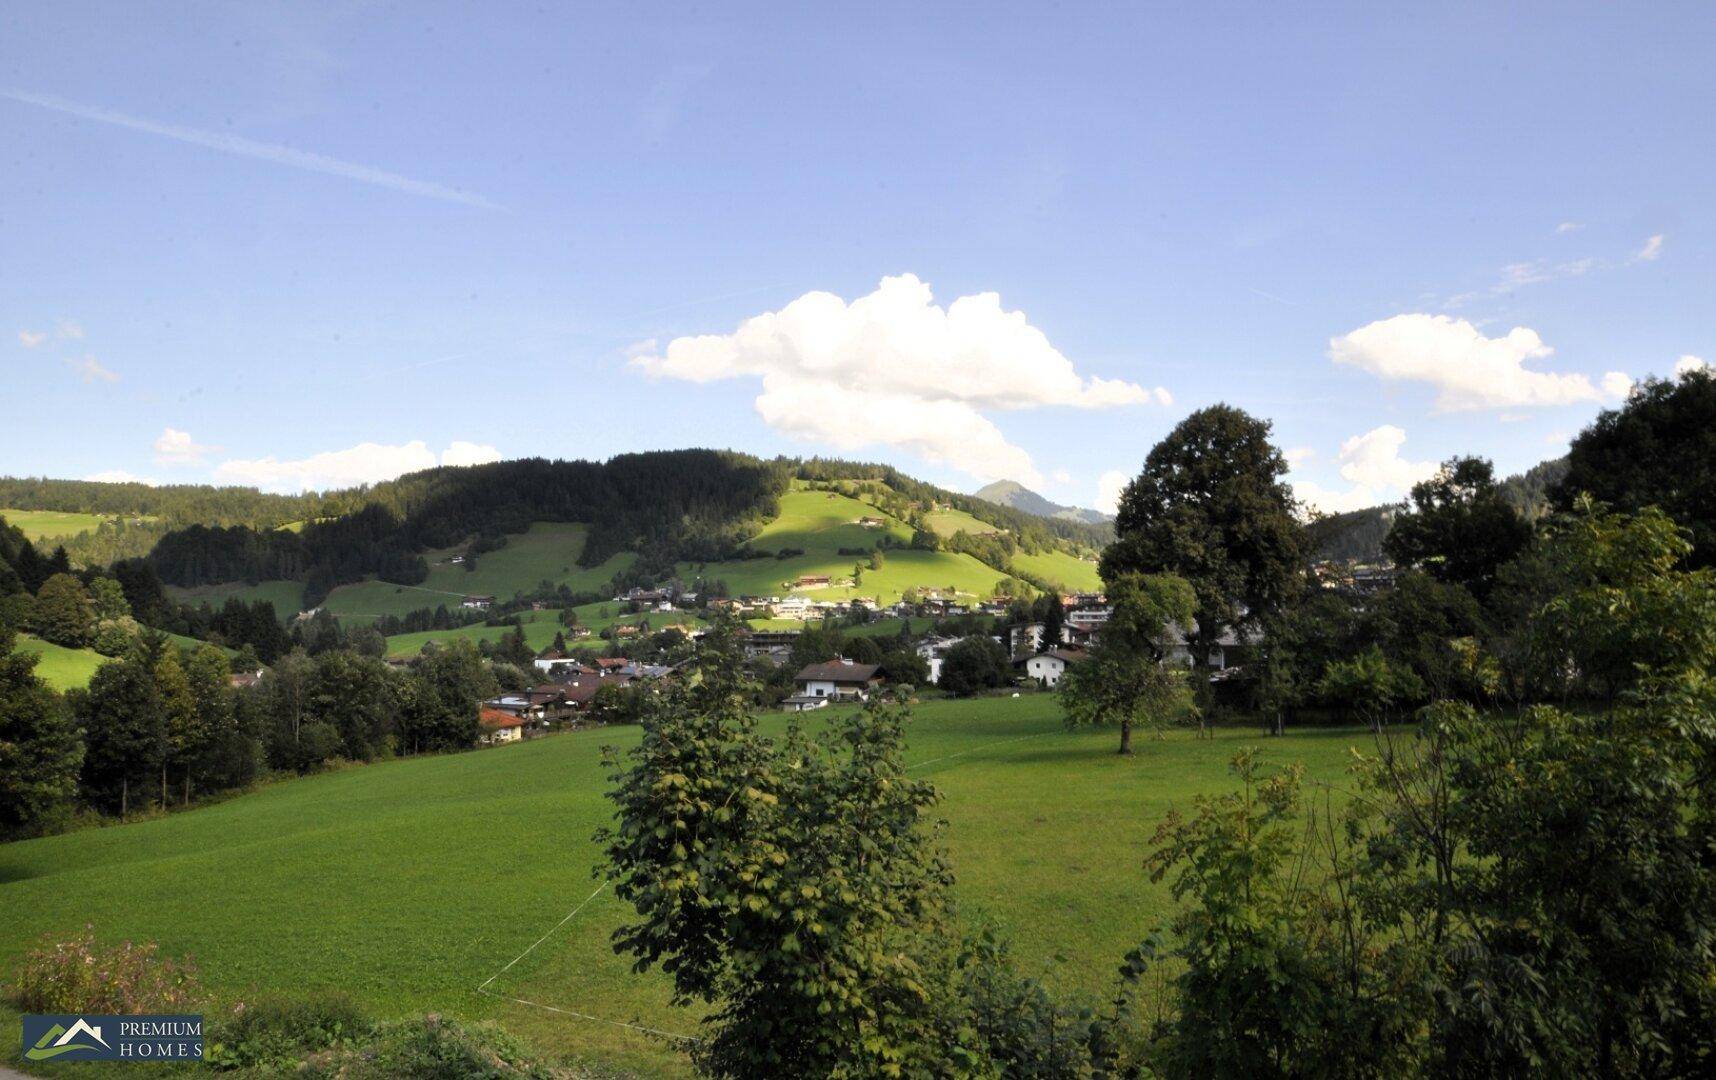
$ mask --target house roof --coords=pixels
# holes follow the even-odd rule
[[[824,681],[836,683],[864,684],[875,678],[880,665],[858,664],[844,659],[830,662],[808,665],[795,676],[796,680],[801,682]]]
[[[524,722],[519,718],[509,713],[494,708],[483,708],[479,715],[479,723],[482,727],[492,729],[517,728],[523,726]]]

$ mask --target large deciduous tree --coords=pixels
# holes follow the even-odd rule
[[[1410,510],[1399,516],[1384,542],[1385,551],[1400,566],[1421,568],[1439,581],[1464,587],[1480,600],[1488,599],[1500,568],[1518,556],[1530,543],[1533,531],[1496,488],[1492,463],[1479,457],[1455,457],[1444,463],[1436,475],[1413,486]]]
[[[1068,726],[1118,726],[1120,733],[1119,754],[1131,754],[1133,728],[1143,725],[1159,729],[1174,715],[1192,707],[1186,688],[1186,672],[1171,661],[1170,627],[1189,625],[1196,601],[1194,591],[1187,581],[1171,575],[1124,574],[1107,586],[1114,612],[1089,656],[1068,666],[1058,688]]]
[[[1566,475],[1555,493],[1557,504],[1569,509],[1582,492],[1623,511],[1635,511],[1654,504],[1691,533],[1691,567],[1716,566],[1716,371],[1692,370],[1671,381],[1650,379],[1636,386],[1624,407],[1603,412],[1571,444]]]
[[[693,1055],[701,1073],[721,1077],[951,1075],[978,1062],[980,1036],[973,1025],[941,1022],[957,1010],[954,989],[934,959],[950,928],[944,902],[950,875],[925,817],[937,796],[930,784],[910,778],[903,760],[903,711],[886,704],[831,720],[814,736],[795,724],[779,742],[758,735],[748,695],[732,678],[735,662],[722,671],[707,666],[701,686],[670,685],[650,701],[641,742],[627,764],[615,759],[616,825],[600,834],[616,894],[631,904],[639,919],[616,932],[615,948],[636,958],[639,968],[661,963],[682,1003],[699,999],[713,1006]]]
[[[1288,466],[1270,439],[1270,424],[1229,405],[1216,405],[1192,413],[1150,451],[1141,472],[1122,493],[1115,525],[1116,541],[1103,552],[1100,570],[1106,584],[1128,573],[1175,574],[1190,583],[1196,594],[1196,626],[1186,628],[1198,663],[1202,664],[1225,627],[1257,623],[1283,607],[1302,585],[1305,553],[1293,497],[1283,478]]]
[[[63,572],[54,574],[43,583],[37,595],[33,615],[36,631],[46,640],[69,648],[79,648],[89,643],[95,624],[95,615],[89,596],[76,576]]]

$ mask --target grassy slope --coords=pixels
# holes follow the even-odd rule
[[[597,603],[576,607],[580,624],[591,629],[592,637],[568,641],[572,649],[605,647],[608,643],[596,636],[604,628],[622,622],[635,624],[646,619],[653,630],[658,630],[670,625],[699,625],[703,620],[686,612],[653,612],[646,615],[618,615],[618,605]],[[390,656],[415,656],[430,639],[443,642],[455,638],[467,638],[474,641],[495,640],[508,631],[506,626],[488,626],[481,623],[452,630],[417,632],[390,636],[386,639]],[[527,644],[538,651],[549,646],[560,629],[559,609],[521,612],[519,616],[524,625]],[[600,615],[603,608],[610,610],[607,616]]]
[[[86,686],[98,667],[106,658],[90,649],[71,649],[28,635],[20,635],[15,642],[21,651],[36,654],[41,657],[35,669],[36,674],[54,689],[62,691]]]
[[[218,610],[229,598],[236,598],[248,604],[257,600],[265,600],[273,604],[276,614],[285,621],[301,611],[304,587],[301,582],[276,580],[250,585],[241,582],[188,588],[173,586],[167,590],[173,598],[194,605],[205,603]]]
[[[994,526],[978,519],[965,511],[949,507],[943,507],[926,514],[924,520],[927,527],[938,535],[944,537],[950,537],[961,531],[974,535],[986,534],[1001,531]]]
[[[156,939],[169,954],[194,953],[205,984],[222,1000],[269,990],[343,989],[383,1016],[431,1009],[467,1017],[495,1017],[544,1048],[593,1055],[652,1074],[683,1074],[684,1060],[657,1042],[623,1029],[474,994],[473,990],[592,895],[597,848],[589,836],[609,815],[599,747],[635,743],[635,728],[567,734],[492,751],[388,763],[280,784],[240,799],[150,821],[0,846],[0,972],[13,972],[20,952],[42,934],[67,935],[92,922],[104,938]],[[1230,789],[1225,761],[1240,745],[1260,745],[1270,761],[1304,761],[1312,779],[1339,780],[1348,746],[1369,744],[1362,732],[1304,732],[1266,741],[1250,731],[1144,742],[1133,760],[1115,757],[1113,732],[1067,733],[1051,696],[925,704],[911,730],[909,759],[944,792],[949,844],[964,913],[992,917],[1016,944],[1023,966],[1060,987],[1106,993],[1119,958],[1167,912],[1167,896],[1140,868],[1152,830],[1170,805],[1187,806],[1192,795]],[[493,993],[607,1018],[688,1032],[695,1019],[669,1007],[660,974],[635,975],[609,950],[609,935],[628,912],[605,890],[490,986]],[[12,1022],[10,1003],[0,1003],[0,1027]]]
[[[54,688],[61,691],[84,687],[100,665],[110,659],[88,648],[76,649],[68,648],[25,634],[17,637],[17,645],[23,651],[36,653],[42,657],[36,668],[36,674]],[[208,643],[182,635],[165,634],[169,641],[183,648],[199,648]],[[223,647],[221,651],[230,657],[235,651]]]
[[[1064,551],[1055,550],[1033,555],[1022,553],[1015,555],[1013,562],[1018,570],[1039,579],[1059,585],[1063,591],[1077,591],[1092,592],[1101,590],[1102,586],[1095,562],[1084,560]]]
[[[84,532],[94,531],[106,518],[101,515],[75,512],[11,509],[0,508],[0,515],[9,524],[19,528],[32,543],[47,540],[71,537]]]
[[[835,579],[850,578],[854,563],[864,558],[837,554],[840,548],[870,548],[884,531],[904,543],[911,535],[905,524],[889,517],[886,529],[867,529],[853,523],[862,516],[886,517],[869,504],[832,493],[799,489],[788,492],[781,500],[781,516],[764,529],[752,543],[759,549],[801,548],[806,554],[785,559],[761,559],[680,566],[680,573],[689,578],[700,576],[724,580],[733,595],[783,595],[790,591],[786,584],[803,575],[827,575]],[[897,549],[885,551],[882,571],[865,570],[857,587],[802,590],[805,596],[830,600],[869,596],[885,604],[896,601],[907,588],[944,590],[950,588],[974,596],[988,596],[1004,574],[966,554]]]
[[[453,552],[443,551],[426,553],[431,568],[428,578],[419,586],[400,586],[374,580],[336,588],[323,604],[334,615],[349,618],[401,615],[423,607],[456,606],[464,595],[485,594],[504,599],[533,588],[545,578],[556,585],[564,584],[577,592],[598,590],[635,558],[629,553],[616,555],[596,567],[586,568],[576,565],[587,535],[587,525],[537,522],[525,534],[510,536],[504,548],[481,555],[474,572],[446,561]]]

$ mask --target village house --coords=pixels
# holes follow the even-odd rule
[[[230,685],[236,689],[251,689],[260,685],[264,677],[265,669],[259,668],[252,672],[243,672],[232,674],[229,678]]]
[[[462,608],[478,610],[486,610],[491,607],[494,602],[494,597],[489,595],[467,595],[462,598],[461,603]]]
[[[830,577],[826,575],[800,575],[791,586],[797,588],[824,588],[830,585]]]
[[[582,661],[570,653],[552,648],[547,648],[533,660],[534,667],[553,677],[562,669],[583,668]]]
[[[870,691],[881,683],[878,665],[858,664],[843,657],[833,661],[809,665],[800,670],[795,677],[797,696],[829,698],[835,700],[865,700]]]
[[[803,620],[809,615],[813,608],[813,604],[808,598],[796,596],[790,596],[777,601],[770,606],[770,613],[777,618]]]
[[[1051,688],[1056,686],[1068,667],[1085,659],[1086,654],[1079,650],[1054,649],[1036,654],[1015,662],[1015,666],[1022,667],[1026,675],[1042,687]]]
[[[929,636],[916,646],[916,653],[926,662],[929,672],[928,681],[932,684],[939,684],[942,665],[948,651],[963,638],[940,636]]]
[[[485,708],[479,713],[480,744],[488,746],[519,741],[523,736],[524,720],[511,713],[497,709]]]
[[[1013,656],[1033,655],[1043,650],[1045,626],[1040,621],[1013,626],[1009,629],[1007,643],[1009,654]],[[1050,644],[1058,645],[1058,642]]]

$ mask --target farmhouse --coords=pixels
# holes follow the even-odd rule
[[[461,607],[469,609],[486,610],[494,603],[494,597],[489,595],[467,595],[462,598]]]
[[[868,529],[875,529],[884,527],[886,523],[884,519],[876,516],[864,516],[859,518],[857,523],[861,526]]]
[[[806,666],[795,675],[798,696],[828,698],[839,700],[864,700],[870,690],[881,683],[878,665],[860,664],[844,658],[833,661]]]
[[[1022,666],[1026,675],[1041,686],[1051,688],[1057,685],[1068,667],[1083,660],[1087,656],[1083,651],[1064,649],[1051,649],[1016,662],[1016,666]]]
[[[479,742],[483,745],[495,745],[521,740],[525,721],[512,713],[490,708],[483,708],[479,715],[479,725],[480,729]]]
[[[823,588],[829,586],[831,578],[827,575],[800,575],[793,584],[795,588]]]

